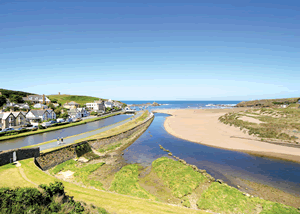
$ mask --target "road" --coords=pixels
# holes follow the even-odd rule
[[[142,115],[143,112],[137,112],[137,114],[132,117],[117,123],[92,131],[69,137],[64,139],[63,142],[64,140],[63,144],[58,145],[57,142],[53,142],[39,146],[41,151],[48,149],[49,149],[61,146],[73,143],[77,140],[92,136],[108,130],[124,124],[129,121],[129,120],[134,119]]]

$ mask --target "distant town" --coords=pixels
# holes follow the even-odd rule
[[[0,96],[2,99],[2,106],[0,110],[0,132],[17,131],[22,132],[26,130],[34,130],[46,128],[57,123],[67,123],[81,121],[81,120],[103,115],[122,110],[130,110],[127,105],[118,101],[114,101],[110,99],[106,100],[99,99],[92,102],[88,102],[84,104],[80,104],[74,101],[68,101],[62,104],[57,101],[57,99],[52,99],[44,95],[29,95],[22,97],[19,95],[13,95],[8,98],[0,92]]]

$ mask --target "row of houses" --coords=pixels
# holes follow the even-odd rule
[[[34,124],[40,122],[46,121],[50,119],[56,119],[56,115],[54,111],[51,109],[47,109],[45,110],[31,110],[28,112],[8,112],[0,113],[0,126],[2,129],[9,128],[15,128],[25,126],[28,124]]]

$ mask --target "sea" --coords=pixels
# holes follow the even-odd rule
[[[122,102],[128,104],[126,105],[139,104],[143,104],[156,102],[162,106],[151,106],[146,109],[152,110],[157,109],[190,109],[188,108],[195,109],[216,108],[226,108],[233,107],[237,104],[241,102],[242,101],[171,101],[163,100],[165,101],[146,100],[140,101],[142,100],[136,101],[138,100],[124,100],[120,102]],[[132,109],[140,110],[143,107],[139,107],[133,106]]]

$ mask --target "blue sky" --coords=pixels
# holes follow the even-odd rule
[[[41,94],[55,94],[59,92],[66,94],[88,95],[119,100],[246,100],[267,98],[300,97],[300,1],[265,0],[257,1],[244,0],[176,1],[153,0],[148,1],[15,1],[0,1],[0,88],[24,91]]]

